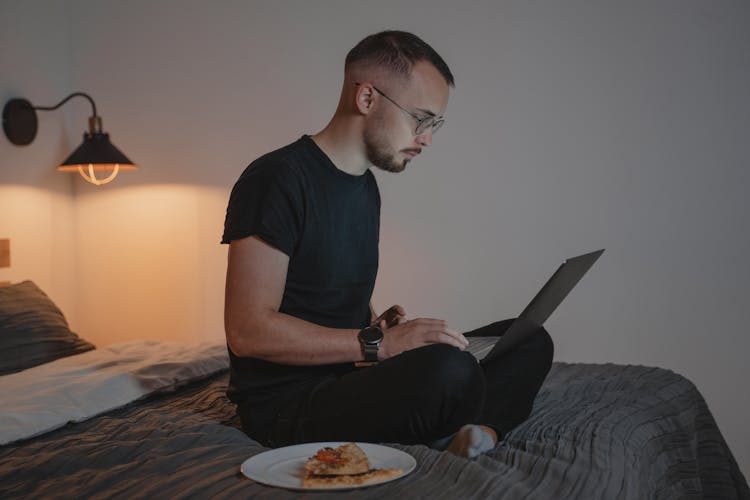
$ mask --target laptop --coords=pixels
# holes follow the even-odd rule
[[[605,249],[601,249],[596,251],[567,259],[560,266],[526,307],[501,337],[467,337],[470,343],[467,350],[473,354],[481,363],[485,363],[504,354],[526,339],[542,326],[559,305],[601,255]]]

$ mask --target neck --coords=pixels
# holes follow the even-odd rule
[[[350,175],[363,175],[371,165],[367,160],[360,127],[356,122],[335,116],[324,129],[311,137],[315,142],[331,160],[338,169]]]

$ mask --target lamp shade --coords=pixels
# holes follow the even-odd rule
[[[116,169],[123,170],[133,170],[139,168],[109,141],[109,134],[100,132],[88,133],[87,131],[84,135],[84,142],[56,169],[60,171],[80,171],[81,168],[89,169],[90,168],[97,172],[112,171]]]

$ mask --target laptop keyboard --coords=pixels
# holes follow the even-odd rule
[[[466,337],[469,341],[469,345],[466,350],[472,354],[478,360],[483,359],[490,351],[500,337],[494,336],[490,337]]]

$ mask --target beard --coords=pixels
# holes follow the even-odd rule
[[[385,131],[384,121],[382,116],[377,116],[371,126],[366,127],[363,136],[367,159],[371,164],[384,171],[398,173],[404,170],[410,159],[397,160],[391,150]]]

